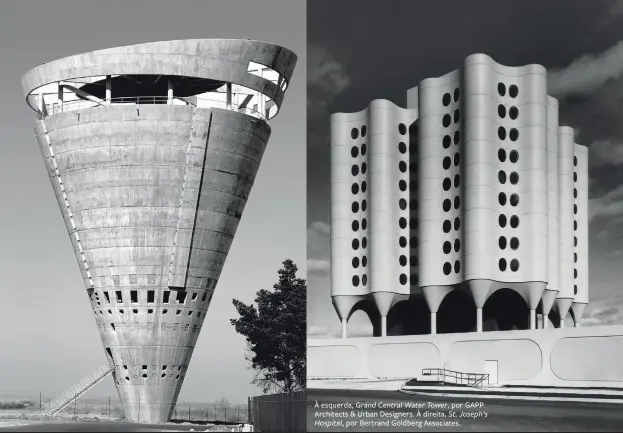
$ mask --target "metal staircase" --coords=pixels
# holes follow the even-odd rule
[[[37,410],[37,415],[54,415],[62,410],[72,402],[97,384],[114,371],[114,365],[109,364],[98,368],[88,375],[84,377],[60,394],[58,395],[38,411]]]

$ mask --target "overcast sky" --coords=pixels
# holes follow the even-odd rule
[[[308,2],[308,273],[308,331],[315,336],[340,335],[339,320],[331,304],[329,273],[330,174],[329,159],[329,115],[334,112],[357,112],[365,108],[372,99],[383,98],[405,107],[407,89],[417,86],[420,80],[443,75],[460,67],[464,58],[473,53],[486,53],[502,65],[516,66],[538,62],[549,70],[548,93],[560,99],[560,124],[576,128],[576,142],[589,146],[590,168],[590,304],[586,311],[584,324],[623,323],[623,174],[623,2],[596,0],[559,0],[537,1],[511,0],[437,0],[433,1],[393,0],[314,0]],[[349,334],[371,332],[364,312],[356,312],[349,323]]]
[[[250,304],[260,288],[272,289],[283,260],[293,258],[304,278],[306,265],[305,210],[305,7],[303,1],[282,0],[134,1],[58,0],[52,1],[2,0],[0,7],[0,245],[0,369],[0,396],[34,393],[52,396],[106,362],[105,355],[76,259],[33,132],[35,114],[25,103],[20,83],[21,75],[43,62],[94,50],[153,41],[194,38],[245,38],[262,40],[285,46],[297,54],[299,60],[279,115],[271,121],[272,134],[261,166],[196,346],[180,396],[180,401],[210,402],[225,397],[233,403],[246,403],[248,397],[262,392],[249,383],[253,376],[244,358],[245,340],[235,332],[228,319],[238,316],[231,301],[234,297]],[[113,381],[109,378],[89,392],[88,396],[116,396]]]

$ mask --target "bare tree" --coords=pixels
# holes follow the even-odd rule
[[[231,403],[225,398],[222,398],[215,403],[215,405],[219,410],[224,412],[224,421],[228,421],[227,417],[227,413],[230,407],[231,407]]]

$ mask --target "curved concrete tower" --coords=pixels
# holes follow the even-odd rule
[[[578,323],[588,302],[588,149],[576,143],[573,128],[559,125],[559,102],[547,94],[547,72],[542,65],[506,66],[481,53],[466,57],[461,68],[439,77],[426,79],[407,92],[407,109],[401,108],[386,100],[374,100],[365,111],[354,113],[334,113],[331,118],[331,268],[332,300],[342,321],[344,337],[348,317],[361,308],[374,320],[380,316],[380,336],[386,335],[394,315],[403,315],[398,332],[406,322],[411,333],[437,333],[438,320],[442,332],[478,332],[496,329],[483,326],[488,319],[497,321],[498,329],[538,328],[537,311],[542,315],[542,328],[547,327],[549,314],[554,306],[563,320],[570,313]],[[416,316],[430,313],[428,331]],[[423,296],[428,312],[419,308]],[[468,320],[450,320],[463,314]]]
[[[261,161],[271,131],[267,120],[277,114],[296,63],[296,54],[280,46],[251,40],[181,40],[125,46],[68,57],[35,67],[23,77],[22,84],[29,106],[37,111],[36,134],[75,252],[108,359],[115,365],[113,376],[127,419],[141,422],[163,422],[170,418],[183,382],[195,344]]]

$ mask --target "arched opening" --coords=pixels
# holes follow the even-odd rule
[[[362,300],[354,305],[349,315],[347,326],[347,337],[358,337],[381,336],[381,318],[377,308],[370,300]]]
[[[570,326],[574,327],[578,325],[577,324],[574,312],[572,308],[570,308],[569,311],[568,318],[565,324],[565,327]]]
[[[552,307],[548,316],[548,317],[550,321],[554,327],[559,328],[560,326],[560,315],[557,308],[556,307]]]
[[[423,296],[418,296],[411,299],[399,302],[392,307],[387,318],[387,336],[416,335],[430,334],[430,311]]]
[[[470,294],[464,291],[454,290],[446,295],[443,300],[437,313],[437,333],[455,333],[470,332],[476,330],[476,307]]]
[[[508,288],[502,288],[493,293],[487,300],[483,308],[483,331],[493,331],[498,330],[502,331],[513,330],[522,330],[530,328],[530,314],[528,305],[520,294],[513,290]]]

